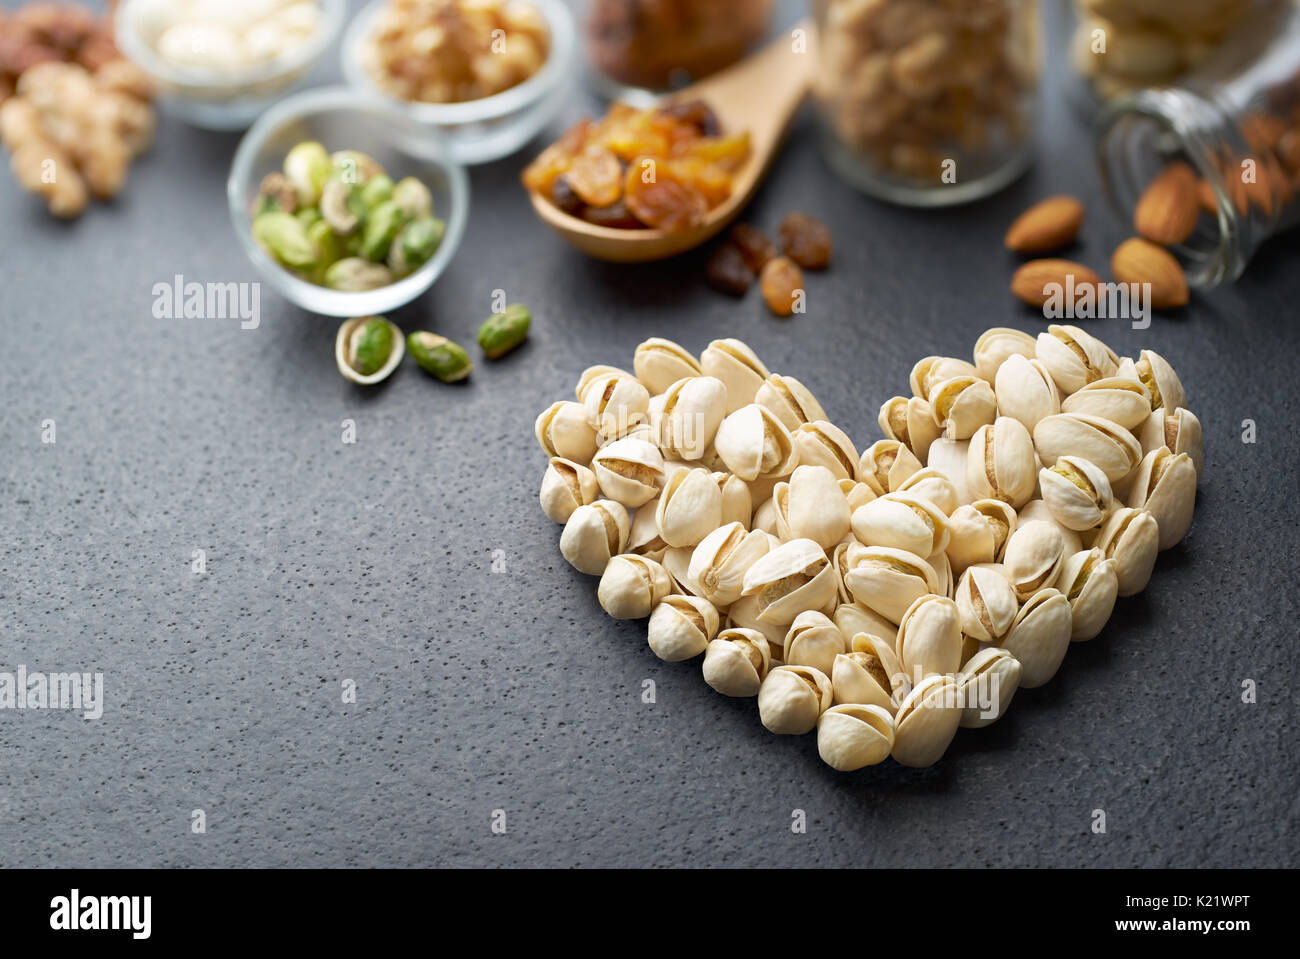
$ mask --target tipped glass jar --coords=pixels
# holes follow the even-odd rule
[[[1028,0],[816,0],[814,6],[819,38],[815,84],[827,161],[843,178],[864,191],[890,201],[917,206],[939,206],[969,201],[993,193],[1024,171],[1031,161],[1039,65],[1039,23],[1037,5]]]
[[[1163,241],[1182,262],[1189,284],[1205,289],[1236,280],[1265,238],[1297,224],[1300,211],[1300,8],[1289,0],[1276,0],[1234,33],[1233,40],[1175,87],[1142,90],[1117,100],[1103,114],[1097,145],[1103,185],[1116,214],[1142,231],[1138,209],[1160,199],[1159,206],[1197,204],[1186,216],[1187,228]],[[1163,198],[1153,197],[1152,185],[1164,173],[1162,184],[1172,179],[1166,171],[1182,171],[1191,168],[1181,179],[1188,185],[1181,190],[1162,189]]]

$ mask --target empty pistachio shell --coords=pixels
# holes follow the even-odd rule
[[[1098,635],[1109,619],[1114,607],[1118,593],[1118,582],[1114,560],[1106,559],[1101,549],[1079,551],[1066,559],[1063,567],[1060,582],[1071,608],[1072,624],[1071,641],[1087,641]]]
[[[683,378],[701,376],[701,368],[695,357],[674,341],[658,337],[645,340],[637,346],[634,354],[633,369],[637,378],[651,395],[663,393],[675,382]]]
[[[747,531],[742,523],[735,522],[711,531],[695,548],[690,557],[689,578],[699,587],[700,595],[721,607],[728,606],[740,598],[743,590],[745,575],[754,563],[769,552],[771,542],[762,530]]]
[[[894,725],[891,712],[875,705],[844,704],[833,706],[822,714],[818,722],[818,752],[823,761],[838,771],[851,771],[880,763],[889,755],[894,743]]]
[[[878,496],[899,489],[906,480],[922,469],[922,464],[909,447],[897,439],[879,440],[863,452],[858,464],[858,478],[869,486]]]
[[[994,382],[997,374],[1003,364],[1012,356],[1019,356],[1029,360],[1036,356],[1036,343],[1035,338],[1021,331],[1007,328],[991,328],[983,333],[976,342],[973,353],[976,369],[979,375],[990,382]]]
[[[974,654],[957,675],[957,694],[962,706],[961,727],[981,728],[991,724],[1004,715],[1021,680],[1022,666],[1010,652],[1001,648],[989,647]]]
[[[769,410],[792,432],[803,423],[827,419],[824,410],[809,390],[796,378],[773,374],[768,376],[756,393],[755,402]]]
[[[720,379],[709,376],[694,376],[676,381],[668,387],[663,396],[662,407],[656,422],[659,445],[661,449],[686,461],[702,460],[713,444],[726,410],[727,388]]]
[[[959,575],[972,565],[999,561],[1008,538],[1017,526],[1017,514],[1010,505],[998,500],[982,499],[970,504],[964,504],[953,510],[949,517],[950,537],[946,552],[955,574]]]
[[[360,385],[370,385],[382,381],[394,371],[405,353],[405,341],[398,327],[382,317],[368,316],[347,320],[340,326],[336,339],[336,363],[341,375]]]
[[[797,463],[801,465],[818,465],[828,468],[835,478],[856,479],[859,456],[848,437],[841,429],[826,421],[820,420],[801,424],[791,435],[797,451]]]
[[[641,506],[657,494],[664,479],[663,459],[659,450],[652,444],[640,439],[628,438],[615,441],[601,448],[592,459],[592,467],[604,495],[630,508]]]
[[[878,423],[882,431],[889,440],[896,441],[907,447],[918,461],[927,460],[931,445],[942,434],[934,418],[932,408],[927,400],[917,396],[907,397],[897,396],[885,401],[878,414]]]
[[[1019,603],[1014,590],[1002,569],[992,564],[969,567],[962,576],[956,589],[956,601],[963,633],[981,642],[999,643],[1009,632],[1019,610]]]
[[[752,519],[753,507],[749,486],[737,477],[727,472],[714,472],[710,475],[719,488],[721,499],[721,516],[719,525],[726,525],[732,522],[739,522],[748,528]]]
[[[938,384],[950,379],[962,377],[980,377],[977,367],[967,361],[951,357],[935,356],[928,356],[915,363],[909,375],[909,385],[915,397],[928,397],[932,389]]]
[[[813,667],[830,676],[836,656],[848,650],[848,644],[834,622],[827,615],[815,610],[806,610],[795,617],[785,637],[782,659],[787,665],[801,665]]]
[[[606,437],[621,437],[637,426],[646,422],[649,399],[649,394],[640,382],[629,376],[612,373],[597,377],[589,382],[581,398],[589,421],[596,431]]]
[[[598,497],[599,489],[595,475],[589,468],[560,457],[551,457],[542,481],[539,497],[543,513],[555,523],[565,524],[573,512],[580,506],[595,502]]]
[[[931,765],[940,759],[955,735],[963,714],[958,702],[955,678],[950,675],[932,675],[921,681],[902,703],[895,718],[895,740],[891,755],[900,764],[912,767],[923,767]]]
[[[1061,412],[1061,401],[1058,388],[1046,366],[1038,359],[1012,355],[998,369],[995,380],[995,392],[1000,414],[1018,420],[1031,432],[1041,419]]]
[[[535,422],[535,434],[539,443],[548,456],[557,456],[582,464],[589,464],[597,449],[597,440],[595,431],[588,422],[585,409],[581,404],[571,401],[558,401],[542,412]]]
[[[1069,455],[1080,457],[1090,461],[1102,470],[1112,485],[1128,476],[1134,470],[1141,459],[1141,447],[1131,433],[1116,423],[1086,414],[1063,413],[1043,418],[1034,429],[1033,437],[1038,456],[1044,464],[1055,463],[1059,457]]]
[[[711,603],[698,597],[678,595],[666,596],[654,609],[649,618],[647,637],[650,648],[661,660],[672,662],[682,661],[704,653],[710,642],[718,632],[720,623],[719,613]]]
[[[1197,477],[1196,470],[1189,456],[1184,453],[1173,453],[1163,446],[1146,455],[1139,466],[1129,494],[1128,505],[1147,509],[1159,524],[1159,549],[1168,549],[1182,540],[1191,524],[1195,506]]]
[[[852,565],[844,575],[844,582],[856,601],[876,613],[896,623],[900,621],[912,603],[925,594],[937,592],[939,585],[935,571],[923,557],[890,547],[866,546],[855,555]]]
[[[800,612],[810,609],[819,609],[834,599],[836,592],[835,576],[829,560],[820,546],[811,540],[797,539],[783,544],[759,558],[744,575],[743,595],[758,595],[758,617],[764,621],[780,625],[790,624]]]
[[[762,634],[754,630],[741,628],[731,628],[722,631],[708,645],[703,662],[703,673],[706,683],[717,692],[734,697],[747,697],[757,695],[769,669],[770,657],[768,642]]]
[[[803,538],[812,540],[824,549],[831,549],[848,534],[850,526],[850,514],[847,502],[834,475],[826,467],[802,465],[793,470],[786,493],[788,505],[784,513],[791,539]]]
[[[1067,529],[1077,531],[1089,530],[1098,527],[1115,505],[1110,485],[1103,471],[1086,459],[1073,456],[1061,456],[1050,469],[1045,468],[1039,472],[1039,485],[1042,492],[1042,499],[1055,521]]]
[[[702,468],[676,471],[664,485],[655,514],[661,537],[671,547],[694,546],[720,525],[722,516],[722,492],[713,474]]]
[[[1019,524],[1008,540],[1004,554],[1003,565],[1019,600],[1024,601],[1041,589],[1056,585],[1065,559],[1065,546],[1063,536],[1055,524],[1037,520]]]
[[[761,475],[781,476],[791,472],[796,461],[796,453],[790,433],[770,411],[751,403],[726,416],[718,428],[714,441],[717,451],[730,471],[744,481],[753,481]]]
[[[1009,631],[1000,645],[1021,663],[1020,685],[1029,688],[1041,686],[1055,675],[1069,647],[1073,625],[1070,605],[1064,594],[1053,588],[1048,588],[1039,591],[1023,603]]]
[[[852,643],[858,637],[866,635],[883,640],[891,652],[896,646],[897,625],[879,614],[856,602],[840,603],[834,611],[832,617],[844,636]]]
[[[1119,596],[1132,596],[1142,591],[1149,582],[1159,550],[1159,529],[1157,521],[1148,510],[1123,507],[1111,513],[1099,532],[1094,545],[1102,551],[1106,558],[1114,560]]]
[[[957,486],[943,472],[931,467],[926,467],[910,475],[894,492],[907,494],[927,500],[946,516],[950,515],[962,502]]]
[[[861,507],[852,514],[851,523],[854,536],[865,545],[893,547],[920,556],[928,556],[947,547],[950,533],[948,520],[941,510],[927,499],[905,492],[896,492],[881,496]]]
[[[953,673],[959,668],[962,644],[960,615],[956,603],[945,596],[926,595],[918,598],[905,612],[899,624],[895,651],[905,673],[915,682],[927,675]]]
[[[712,341],[700,356],[700,366],[703,373],[721,381],[726,387],[725,406],[724,413],[728,415],[754,402],[758,390],[771,372],[747,345],[736,339],[721,339]]]
[[[758,693],[758,706],[762,724],[773,733],[799,735],[809,732],[815,727],[821,714],[832,705],[832,692],[830,679],[819,670],[808,666],[784,665],[771,670],[763,681]]]
[[[1137,433],[1144,455],[1164,446],[1174,453],[1186,453],[1192,461],[1198,476],[1202,473],[1204,458],[1202,428],[1199,419],[1188,410],[1180,407],[1173,410],[1163,408],[1152,411],[1140,426]]]
[[[1017,419],[1003,416],[977,430],[971,438],[966,465],[966,483],[969,494],[981,499],[991,498],[1003,500],[1018,508],[1033,496],[1037,477],[1038,463],[1033,441],[1027,428]]]
[[[561,553],[574,568],[589,575],[602,575],[611,558],[623,552],[630,530],[630,523],[626,509],[619,503],[607,499],[576,507],[565,524],[560,541]]]
[[[1186,405],[1186,396],[1182,385],[1175,371],[1163,357],[1151,350],[1142,350],[1131,371],[1126,366],[1121,375],[1135,376],[1147,390],[1152,410],[1163,408],[1173,410]]]
[[[597,594],[601,607],[612,617],[618,619],[635,619],[647,617],[655,607],[673,591],[673,581],[667,570],[659,563],[642,556],[631,554],[613,555],[602,574]]]
[[[1068,413],[1084,413],[1112,421],[1131,431],[1146,421],[1152,411],[1146,389],[1140,382],[1118,376],[1111,376],[1088,383],[1062,402],[1061,411]]]
[[[1036,345],[1036,356],[1051,374],[1063,397],[1067,397],[1088,383],[1115,375],[1118,367],[1118,357],[1099,340],[1078,327],[1066,325],[1050,325],[1047,331],[1039,334]]]

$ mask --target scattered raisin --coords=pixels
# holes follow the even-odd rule
[[[739,250],[751,270],[757,275],[769,260],[777,256],[775,246],[766,234],[757,228],[747,223],[739,223],[733,227],[730,233],[730,240]]]
[[[719,291],[737,297],[742,297],[755,280],[755,273],[750,267],[741,249],[732,243],[724,243],[715,250],[709,258],[706,265],[706,278],[709,284]]]
[[[697,99],[670,104],[662,108],[661,114],[694,126],[704,136],[711,137],[721,135],[721,126],[714,111],[702,100]]]
[[[696,190],[670,174],[662,163],[650,178],[644,175],[638,164],[634,164],[627,172],[625,197],[628,208],[637,219],[649,226],[669,232],[682,232],[698,225],[703,220],[708,208],[705,198]]]
[[[771,311],[778,316],[789,316],[794,312],[795,298],[803,289],[803,274],[797,265],[789,258],[783,256],[772,259],[763,267],[760,278],[760,286],[763,297]]]
[[[572,188],[563,174],[556,178],[551,187],[551,198],[556,207],[564,212],[573,216],[581,216],[585,204]]]
[[[830,232],[819,220],[804,213],[795,212],[787,215],[780,224],[779,233],[784,253],[802,267],[813,270],[825,269],[829,264],[832,248],[832,240]]]

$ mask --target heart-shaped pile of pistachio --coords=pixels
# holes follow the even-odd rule
[[[537,417],[535,434],[550,460],[539,493],[544,514],[564,526],[559,548],[576,570],[600,577],[598,601],[613,618],[649,618],[648,643],[667,662],[703,655],[704,681],[726,696],[757,696],[761,722],[774,733],[805,734],[816,728],[820,756],[835,769],[851,770],[893,758],[906,766],[926,766],[940,759],[960,726],[981,727],[1001,717],[1017,688],[1043,685],[1056,673],[1070,644],[1098,636],[1118,598],[1145,588],[1159,552],[1181,541],[1191,523],[1202,456],[1201,429],[1172,367],[1154,351],[1122,359],[1098,339],[1074,326],[1051,326],[1036,338],[1012,329],[991,329],[978,338],[972,361],[928,356],[911,369],[911,396],[891,397],[879,411],[882,438],[861,453],[799,380],[771,372],[747,345],[735,339],[714,340],[698,357],[668,339],[649,339],[636,347],[632,372],[599,365],[581,374],[574,401],[558,401]]]

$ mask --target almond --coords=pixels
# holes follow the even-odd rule
[[[1113,252],[1110,269],[1117,280],[1124,283],[1150,283],[1151,306],[1157,309],[1170,309],[1184,306],[1188,301],[1188,287],[1184,273],[1178,261],[1165,249],[1144,239],[1134,237],[1125,241]]]
[[[1007,248],[1018,253],[1039,254],[1058,249],[1073,242],[1084,219],[1085,211],[1083,204],[1073,196],[1057,195],[1044,200],[1026,210],[1012,223],[1005,236],[1004,242]]]
[[[1197,193],[1199,205],[1203,211],[1212,216],[1218,217],[1218,202],[1212,186],[1208,180],[1200,179],[1197,185]]]
[[[1189,237],[1195,228],[1198,215],[1197,176],[1188,164],[1180,161],[1170,164],[1151,182],[1137,202],[1134,213],[1134,225],[1137,232],[1148,240],[1166,246],[1182,243]]]
[[[1017,270],[1011,279],[1011,292],[1029,305],[1041,308],[1046,304],[1050,294],[1044,289],[1050,284],[1058,284],[1064,291],[1068,278],[1072,277],[1072,288],[1077,291],[1086,286],[1099,284],[1102,280],[1095,272],[1083,265],[1070,260],[1049,258],[1028,261]]]

